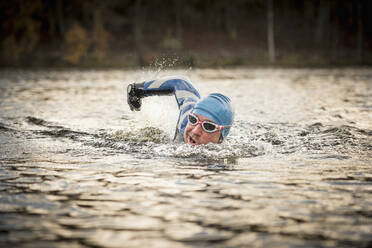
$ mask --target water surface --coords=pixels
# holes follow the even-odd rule
[[[253,247],[372,247],[372,231],[372,72],[368,69],[311,70],[303,69],[205,69],[201,70],[127,71],[42,71],[2,70],[0,74],[0,245],[18,247]],[[226,142],[195,147],[171,142],[177,117],[177,106],[173,97],[156,97],[144,99],[142,112],[131,112],[126,104],[126,86],[131,83],[169,75],[188,76],[203,96],[213,92],[221,92],[231,97],[235,107],[235,119],[234,126]]]

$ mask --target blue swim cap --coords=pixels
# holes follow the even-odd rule
[[[214,121],[216,124],[225,126],[228,125],[232,125],[233,119],[233,115],[234,115],[230,99],[226,96],[219,93],[212,93],[198,102],[195,106],[192,112],[196,114],[199,114]],[[230,128],[222,129],[222,137],[223,139],[229,134]]]

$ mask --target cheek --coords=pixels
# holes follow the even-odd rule
[[[191,125],[187,125],[184,132],[184,138],[186,138],[187,133],[193,128],[189,126]]]
[[[219,135],[220,135],[219,133],[215,133],[211,134],[204,133],[201,137],[200,135],[200,142],[204,144],[211,143],[218,143],[219,139]]]
[[[185,129],[185,133],[184,131],[185,134],[189,132],[191,129],[192,131],[192,127],[188,124]]]
[[[216,143],[218,143],[220,134],[219,132],[215,132],[217,133],[212,133],[214,134],[207,136],[209,137],[205,137],[207,138],[207,142]]]

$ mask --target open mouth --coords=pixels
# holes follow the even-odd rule
[[[193,145],[197,145],[198,144],[189,134],[188,136],[188,144]]]

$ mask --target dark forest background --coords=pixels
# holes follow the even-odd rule
[[[203,67],[210,66],[278,65],[283,66],[325,66],[372,65],[372,24],[371,19],[372,1],[368,0],[208,0],[42,0],[0,0],[0,42],[0,66],[5,67],[64,67],[68,66],[85,67],[133,67],[150,65],[163,60],[173,61],[174,65]]]

